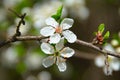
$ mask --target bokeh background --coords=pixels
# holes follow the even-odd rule
[[[15,11],[19,14],[27,13],[27,15],[25,19],[27,25],[23,25],[19,28],[23,35],[40,35],[39,32],[40,29],[45,26],[45,19],[49,17],[53,14],[55,13],[59,6],[64,5],[63,13],[62,17],[66,17],[73,18],[75,22],[71,30],[77,35],[78,39],[85,40],[83,41],[91,42],[95,36],[94,37],[93,32],[98,30],[97,29],[99,24],[104,23],[106,27],[106,30],[109,30],[111,34],[109,41],[109,42],[113,39],[113,35],[117,35],[119,33],[120,29],[120,0],[1,0],[0,3],[0,41],[3,41],[14,34],[16,27],[17,24],[19,20],[13,13],[8,10],[11,9]],[[74,49],[77,50],[75,56],[67,60],[67,71],[60,73],[56,65],[51,66],[53,67],[47,68],[47,69],[42,66],[42,59],[47,56],[40,50],[40,46],[39,42],[35,41],[27,41],[25,42],[18,42],[12,43],[1,48],[0,49],[0,80],[120,80],[120,70],[118,71],[113,71],[112,75],[110,76],[106,76],[103,71],[103,68],[100,68],[95,65],[95,59],[99,54],[99,53],[88,48],[77,44],[68,44],[65,46],[69,46]]]

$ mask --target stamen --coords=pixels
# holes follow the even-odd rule
[[[57,27],[55,31],[57,33],[62,33],[62,28],[61,27]]]

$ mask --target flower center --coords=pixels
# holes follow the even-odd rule
[[[55,32],[58,33],[62,33],[62,28],[60,27],[56,27]]]
[[[108,57],[108,61],[109,63],[112,59],[109,55]]]

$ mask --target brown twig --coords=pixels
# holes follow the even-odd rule
[[[16,32],[13,37],[15,38],[16,36],[20,36],[21,35],[20,28],[21,24],[25,25],[25,23],[24,19],[26,15],[26,13],[25,13],[21,15],[20,15],[16,12],[11,9],[8,10],[15,14],[19,19],[20,17],[20,20],[17,26],[16,27]]]
[[[26,15],[26,13],[25,13],[19,17],[21,19],[18,24],[16,28],[16,32],[14,36],[14,37],[19,36],[21,35],[20,28],[21,24],[25,25],[25,23],[24,19]]]
[[[12,37],[8,39],[7,40],[0,43],[0,48],[10,43],[20,41],[28,41],[33,40],[40,41],[41,39],[45,39],[47,37],[37,36],[16,36],[15,39]]]
[[[27,41],[34,40],[38,41],[39,40],[44,39],[47,37],[37,36],[17,36],[16,39],[12,39],[13,37],[7,40],[1,45],[0,46],[0,47],[4,47],[3,46],[13,42],[20,41]],[[120,58],[120,55],[119,54],[108,51],[107,51],[96,46],[92,44],[81,40],[77,40],[76,42],[77,44],[85,46],[93,49],[100,52],[101,53],[109,55]]]
[[[20,28],[21,24],[25,25],[25,23],[24,19],[26,15],[26,13],[25,13],[22,15],[17,14],[16,12],[11,9],[8,10],[15,14],[19,19],[20,17],[20,20],[17,26],[16,27],[16,32],[13,36],[8,39],[4,41],[1,41],[0,44],[0,48],[7,44],[9,44],[9,43],[17,41],[17,37],[21,35]]]
[[[114,53],[109,51],[107,51],[96,46],[91,43],[86,42],[81,40],[77,40],[76,43],[82,45],[93,49],[100,52],[101,53],[109,55],[120,58],[120,55],[118,53]]]

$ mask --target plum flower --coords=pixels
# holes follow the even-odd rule
[[[109,66],[110,67],[106,67],[105,64],[105,56],[101,55],[97,57],[96,56],[95,63],[98,67],[103,67],[103,72],[104,70],[105,75],[112,75],[112,72],[115,71],[119,71],[120,69],[120,61],[116,58],[112,56],[108,56]]]
[[[41,48],[44,53],[47,54],[52,55],[50,56],[49,56],[43,60],[43,63],[42,63],[45,68],[52,66],[54,64],[56,64],[57,65],[60,72],[64,72],[67,68],[65,60],[66,61],[65,57],[66,58],[68,58],[72,57],[75,52],[74,51],[74,50],[68,47],[64,47],[64,39],[62,38],[59,43],[56,44],[54,48],[53,46],[49,44],[44,42],[41,44]]]
[[[112,75],[112,72],[115,71],[119,71],[120,69],[120,63],[119,59],[116,58],[112,56],[108,55],[109,67],[106,67],[105,64],[105,56],[101,55],[97,57],[96,56],[95,63],[98,67],[103,67],[103,72],[104,70],[105,75]],[[115,52],[114,48],[109,44],[105,46],[104,45],[104,49],[108,51]]]
[[[51,18],[46,19],[46,21],[45,21],[48,26],[45,27],[40,30],[40,34],[46,37],[49,37],[50,35],[49,42],[50,43],[55,43],[55,44],[59,42],[61,38],[62,35],[65,39],[68,39],[66,40],[70,43],[74,43],[76,41],[77,37],[72,31],[71,31],[67,29],[71,28],[74,22],[73,19],[67,18],[63,19],[60,25],[55,19],[50,17]]]

